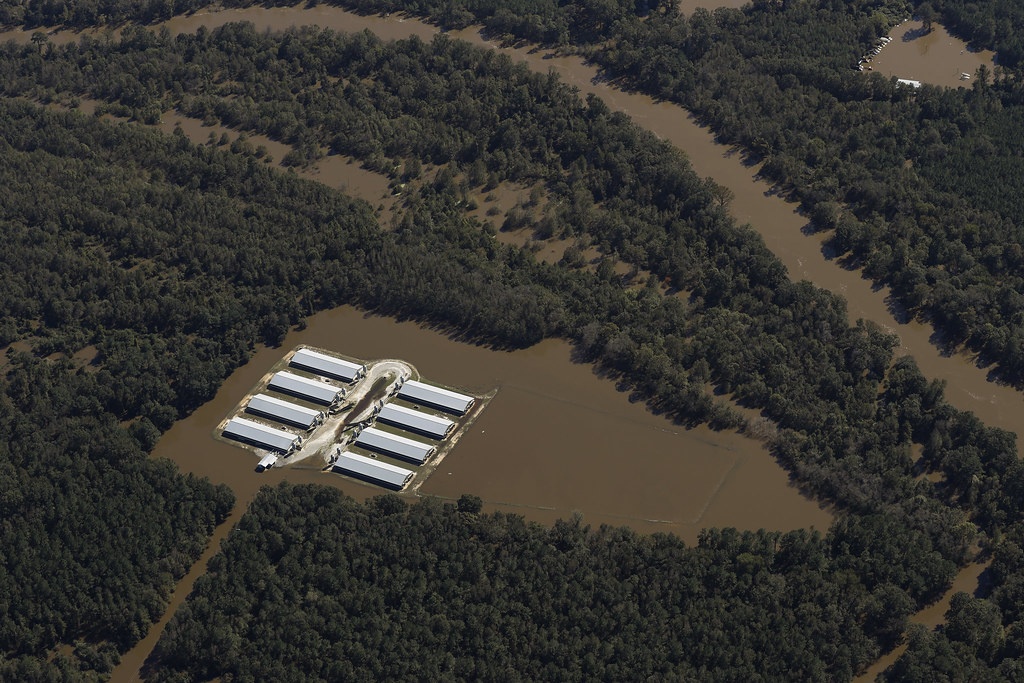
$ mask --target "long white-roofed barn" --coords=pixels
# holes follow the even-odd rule
[[[325,417],[323,412],[280,399],[266,394],[258,394],[251,398],[246,408],[247,412],[308,430],[322,423]]]
[[[385,423],[404,429],[422,434],[435,439],[442,439],[451,431],[455,423],[445,418],[395,404],[386,404],[379,413],[377,419]]]
[[[391,464],[349,452],[343,452],[338,456],[331,469],[347,475],[398,490],[402,489],[412,477],[415,472]]]
[[[364,376],[366,366],[354,363],[307,348],[303,348],[294,353],[289,363],[292,366],[317,374],[348,382],[353,382]]]
[[[345,394],[345,389],[326,382],[312,379],[286,371],[281,371],[274,374],[268,385],[270,389],[328,406],[332,406],[341,400]]]
[[[462,394],[428,384],[412,380],[403,382],[399,390],[399,397],[414,402],[434,407],[460,415],[465,414],[472,406],[475,400],[473,397]]]
[[[410,461],[418,465],[424,463],[433,453],[435,449],[433,445],[371,427],[362,430],[356,440],[356,444],[364,448]]]
[[[264,424],[243,418],[236,417],[229,420],[223,431],[223,436],[262,448],[273,450],[286,454],[292,453],[302,442],[301,437],[285,430],[274,428]]]

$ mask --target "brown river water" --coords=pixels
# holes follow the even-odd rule
[[[423,488],[423,493],[452,497],[468,491],[484,497],[490,509],[505,509],[545,522],[579,510],[587,523],[624,523],[643,531],[672,531],[692,541],[700,527],[711,526],[788,529],[802,526],[827,527],[831,516],[789,486],[785,474],[755,441],[702,429],[684,431],[631,402],[609,382],[594,376],[591,366],[572,364],[568,345],[552,339],[524,352],[501,353],[464,345],[411,324],[364,316],[349,308],[314,316],[307,331],[291,333],[283,348],[306,342],[362,358],[399,357],[410,361],[427,376],[477,392],[499,387],[498,396]],[[758,231],[795,278],[805,279],[847,297],[851,319],[868,318],[900,336],[900,352],[912,354],[927,376],[947,381],[947,398],[954,406],[975,412],[985,423],[1019,433],[1020,393],[991,381],[969,354],[944,355],[932,344],[930,327],[894,316],[887,293],[823,255],[822,236],[808,236],[803,230],[808,221],[758,177],[758,167],[744,164],[740,154],[722,146],[681,107],[615,89],[579,59],[530,48],[505,49],[483,39],[475,29],[454,34],[473,43],[502,50],[540,72],[555,71],[584,95],[593,93],[686,153],[698,174],[710,177],[733,192],[732,213]],[[284,350],[264,349],[226,382],[215,399],[169,431],[157,446],[157,455],[171,458],[184,469],[232,485],[243,507],[261,485],[283,480],[334,484],[359,499],[376,494],[378,490],[314,470],[291,469],[255,475],[249,452],[211,439],[212,428]],[[428,40],[438,29],[398,15],[361,17],[330,7],[216,11],[176,19],[168,24],[175,33],[245,19],[264,29],[311,23],[347,31],[370,29],[387,40],[415,35]],[[113,680],[132,680],[142,658],[127,656]],[[162,629],[157,628],[137,649],[143,658]],[[178,590],[167,613],[172,613],[188,590]],[[51,34],[55,43],[75,39],[75,33]],[[969,567],[957,582],[972,580]],[[28,37],[10,32],[0,39]],[[218,530],[215,546],[230,523]],[[895,39],[877,60],[898,44]],[[205,559],[191,573],[201,573]]]

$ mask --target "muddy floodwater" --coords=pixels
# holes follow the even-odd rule
[[[991,559],[984,562],[978,562],[972,563],[961,569],[950,588],[937,602],[910,616],[909,621],[933,629],[945,622],[945,615],[949,608],[952,597],[961,591],[975,596],[979,589],[980,578],[982,574],[991,564]],[[903,643],[872,664],[864,673],[854,679],[856,683],[873,683],[879,675],[898,660],[906,652],[907,644]]]
[[[965,42],[953,36],[940,24],[934,23],[930,32],[925,33],[921,20],[904,21],[889,34],[893,38],[870,63],[874,71],[889,76],[949,87],[965,87],[970,86],[979,67],[984,64],[991,71],[994,67],[994,52],[986,50],[972,51]],[[963,79],[961,74],[968,74],[969,78]]]
[[[926,376],[947,381],[946,397],[953,406],[972,411],[988,425],[1002,427],[1020,436],[1024,431],[1019,416],[1024,403],[1020,392],[989,380],[988,369],[978,367],[975,356],[966,353],[944,354],[932,342],[933,329],[926,325],[905,319],[891,302],[887,289],[876,289],[856,271],[847,270],[823,254],[824,234],[808,235],[802,230],[809,224],[793,204],[778,196],[770,185],[758,178],[759,166],[745,164],[740,153],[715,142],[712,132],[696,124],[684,108],[665,102],[656,102],[644,95],[622,92],[598,77],[597,71],[578,58],[562,56],[531,47],[504,48],[484,39],[476,29],[468,29],[451,35],[504,52],[542,73],[555,70],[563,81],[578,88],[582,96],[591,93],[601,96],[611,108],[627,113],[640,125],[685,151],[698,175],[709,177],[732,191],[734,198],[729,208],[736,219],[757,231],[795,279],[804,279],[846,297],[850,319],[867,319],[900,336],[899,354],[912,354]],[[175,19],[168,24],[172,31],[192,31],[203,25],[210,28],[232,21],[249,20],[259,29],[282,29],[293,25],[314,24],[347,31],[370,30],[387,39],[416,35],[428,40],[438,29],[404,16],[360,16],[335,8],[322,6],[306,9],[301,5],[290,8],[251,8],[243,10],[209,11]],[[3,36],[27,40],[31,32],[11,31]],[[882,52],[882,56],[894,54],[900,40],[893,40]],[[67,32],[51,35],[51,39],[65,40]],[[378,355],[365,353],[367,359]]]
[[[679,4],[679,9],[682,14],[689,16],[696,8],[703,8],[711,11],[721,7],[738,9],[749,3],[751,0],[682,0]]]
[[[627,113],[636,122],[685,152],[696,172],[730,189],[735,196],[729,208],[736,219],[758,231],[795,280],[804,279],[846,297],[851,321],[862,317],[900,336],[899,354],[912,354],[926,376],[947,381],[947,400],[958,408],[972,411],[987,424],[1008,429],[1020,437],[1024,432],[1018,416],[1024,405],[1021,394],[1012,388],[989,381],[988,369],[978,367],[972,354],[945,355],[932,342],[933,331],[928,325],[906,320],[891,303],[887,289],[877,289],[857,271],[848,270],[824,255],[823,246],[828,234],[807,235],[803,230],[809,221],[759,177],[759,166],[745,164],[740,152],[717,143],[711,131],[697,124],[685,109],[667,102],[657,102],[645,95],[623,92],[599,77],[596,69],[576,57],[563,56],[532,47],[508,48],[487,40],[473,28],[449,34],[505,53],[542,73],[554,71],[568,84],[578,88],[582,96],[593,93],[603,98],[610,108]],[[312,23],[341,30],[371,30],[387,40],[415,35],[428,39],[439,31],[435,27],[401,16],[362,16],[323,6],[306,11],[301,6],[292,8],[231,10],[175,19],[170,25],[174,31],[193,30],[200,25],[213,26],[236,20],[248,20],[261,29],[277,29]],[[893,40],[882,52],[893,49],[899,41]]]
[[[302,344],[332,348],[358,358],[404,358],[427,377],[442,377],[453,385],[481,395],[497,388],[497,395],[419,492],[453,499],[466,492],[481,496],[491,509],[500,509],[546,523],[581,511],[587,523],[627,524],[639,530],[675,532],[692,543],[701,527],[716,526],[786,530],[805,527],[827,530],[832,516],[797,491],[761,443],[733,433],[718,433],[706,428],[685,429],[631,401],[611,381],[597,377],[591,365],[572,362],[569,344],[551,339],[524,351],[500,352],[458,342],[414,324],[369,316],[347,307],[312,316],[306,330],[291,333],[280,348],[264,349],[226,381],[214,399],[174,426],[158,443],[154,455],[174,460],[183,470],[230,485],[241,499],[250,499],[260,486],[284,480],[332,485],[361,500],[384,491],[300,464],[256,474],[253,454],[213,438],[214,429],[232,407],[280,358],[286,349]]]

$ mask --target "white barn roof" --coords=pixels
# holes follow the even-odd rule
[[[323,412],[282,400],[266,394],[259,394],[252,397],[247,406],[247,411],[252,413],[270,418],[285,423],[309,429],[322,420],[324,416]]]
[[[287,453],[291,452],[301,441],[300,437],[287,431],[278,429],[253,421],[242,418],[236,417],[230,420],[224,429],[223,434],[228,437],[254,445]]]
[[[334,470],[396,489],[402,489],[414,475],[413,471],[387,463],[348,452],[342,452],[333,465]]]
[[[413,380],[409,380],[403,383],[399,391],[399,396],[410,401],[432,406],[461,415],[471,408],[475,400],[473,397],[461,394],[445,389]]]
[[[427,460],[434,451],[435,446],[371,427],[362,430],[356,440],[357,445],[373,450],[400,457],[421,464]]]
[[[439,417],[406,407],[393,404],[386,404],[378,415],[378,419],[384,422],[437,439],[445,437],[454,426],[454,422],[445,418]]]
[[[332,356],[305,348],[295,352],[290,361],[290,365],[322,375],[350,382],[360,378],[365,372],[365,366],[354,363]]]
[[[327,405],[331,405],[344,395],[344,390],[340,388],[322,381],[315,380],[285,371],[275,373],[268,386],[272,389]]]

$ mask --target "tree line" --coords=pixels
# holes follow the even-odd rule
[[[738,415],[706,396],[709,381],[762,411],[780,427],[771,448],[805,489],[840,506],[844,519],[828,534],[827,559],[850,582],[831,596],[821,629],[847,623],[837,615],[854,613],[862,630],[849,631],[832,669],[812,677],[846,677],[899,639],[907,613],[940,595],[974,543],[997,537],[1019,518],[1022,474],[1012,437],[944,404],[941,384],[927,381],[908,358],[892,363],[893,338],[870,325],[848,325],[843,301],[806,283],[793,283],[755,234],[730,222],[714,189],[695,176],[681,156],[593,98],[583,102],[551,76],[536,76],[500,57],[445,39],[393,43],[308,29],[264,36],[241,24],[181,38],[130,29],[121,42],[87,41],[67,48],[5,47],[0,75],[6,94],[42,98],[89,93],[131,111],[204,102],[212,119],[283,137],[301,150],[349,144],[348,153],[393,172],[413,160],[445,166],[410,192],[403,217],[390,233],[375,227],[370,207],[293,176],[273,172],[250,150],[191,145],[186,139],[8,101],[3,137],[11,160],[4,209],[13,248],[3,290],[11,292],[4,327],[13,338],[34,337],[37,351],[71,351],[96,343],[104,411],[133,425],[136,438],[150,442],[175,419],[203,402],[258,341],[275,342],[307,312],[345,303],[434,323],[459,336],[502,347],[525,346],[547,336],[563,336],[657,408],[684,422],[741,425]],[[464,210],[466,188],[490,176],[545,182],[552,229],[599,243],[607,256],[595,272],[539,263],[521,250],[503,247]],[[628,290],[610,266],[615,253],[654,272],[646,287]],[[773,597],[756,593],[743,598],[750,614],[771,613]],[[664,296],[657,285],[664,280],[692,296]],[[712,634],[693,634],[686,646],[708,647]],[[271,132],[272,112],[283,112],[287,127]],[[818,645],[793,633],[806,655]],[[29,200],[35,195],[59,198],[50,206]],[[928,471],[942,474],[937,485],[919,476]],[[510,116],[522,124],[512,130],[500,124]]]
[[[830,556],[830,545],[841,542],[842,533],[705,531],[694,548],[667,534],[643,536],[624,528],[586,526],[579,518],[558,521],[549,529],[510,514],[479,514],[479,501],[464,495],[456,505],[429,499],[411,505],[391,494],[359,504],[330,488],[286,485],[263,489],[157,645],[148,681],[205,680],[216,678],[295,680],[571,680],[849,680],[870,648],[863,621],[886,630],[890,601],[906,600],[898,591],[884,589],[849,600],[840,596],[849,586],[849,571]]]

